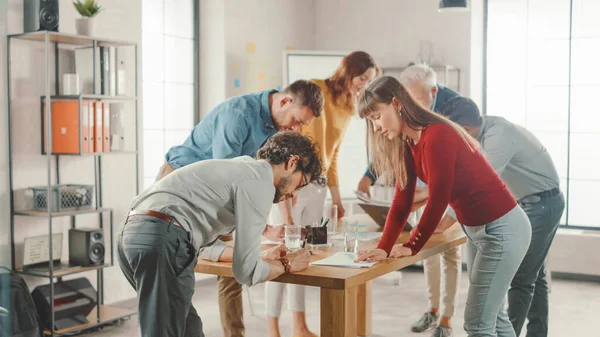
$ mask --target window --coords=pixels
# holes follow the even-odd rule
[[[164,162],[164,155],[172,146],[181,144],[188,136],[195,124],[195,80],[194,76],[197,63],[194,52],[197,34],[194,23],[196,0],[144,0],[142,8],[143,15],[142,24],[142,65],[143,87],[143,156],[144,188],[149,187],[154,181],[159,169]]]
[[[600,13],[600,2],[593,0],[527,0],[489,0],[487,67],[488,84],[487,93],[487,114],[501,116],[526,127],[536,135],[548,149],[558,170],[561,181],[561,188],[565,193],[567,205],[561,224],[569,226],[600,227],[594,213],[594,188],[600,188],[600,156],[596,147],[600,142],[600,114],[594,103],[594,95],[600,91],[600,65],[596,62],[600,57],[600,25],[596,24]]]

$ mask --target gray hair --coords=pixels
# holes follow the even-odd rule
[[[401,72],[398,79],[402,85],[406,86],[410,86],[417,82],[423,86],[428,89],[435,87],[437,84],[437,78],[434,70],[425,64],[416,64],[408,67]]]

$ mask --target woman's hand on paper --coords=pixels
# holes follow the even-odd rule
[[[400,244],[395,244],[390,254],[390,258],[398,258],[408,256],[412,256],[412,251],[410,248],[403,246]]]
[[[385,250],[377,248],[378,249],[374,249],[367,251],[362,251],[358,253],[358,258],[354,261],[357,263],[362,261],[373,262],[385,260],[387,258],[387,254]]]

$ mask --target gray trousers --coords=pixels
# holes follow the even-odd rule
[[[559,225],[565,206],[565,201],[562,193],[556,196],[542,199],[538,197],[529,197],[522,199],[519,203],[528,216],[532,226],[532,238],[527,252],[512,282],[508,295],[508,315],[518,337],[523,327],[526,317],[528,321],[526,337],[546,337],[548,333],[549,302],[548,297],[548,283],[546,267],[546,257]]]
[[[469,337],[515,337],[515,333],[504,307],[506,295],[511,282],[521,263],[527,251],[531,238],[531,227],[528,219],[521,207],[517,206],[503,216],[485,225],[479,226],[462,226],[468,238],[468,247],[467,261],[469,284],[464,320],[464,328]]]
[[[174,224],[150,216],[136,216],[124,225],[121,233],[118,238],[118,260],[123,273],[138,295],[138,315],[142,337],[204,337],[201,320],[191,302],[195,284],[194,268],[197,261],[197,254],[189,239],[188,233]]]

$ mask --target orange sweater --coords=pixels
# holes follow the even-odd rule
[[[319,86],[323,92],[324,100],[324,104],[322,113],[320,117],[315,119],[308,125],[302,128],[301,133],[311,137],[320,147],[326,175],[328,180],[328,186],[338,186],[337,159],[340,145],[344,137],[347,128],[355,111],[354,104],[348,106],[346,97],[338,97],[338,101],[335,102],[324,80],[314,80],[310,80]]]

